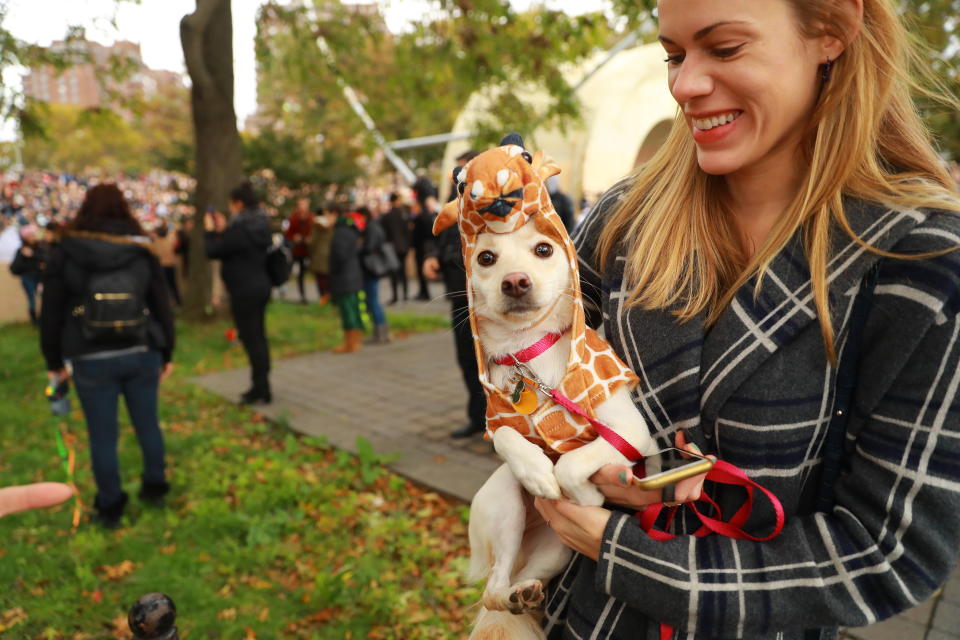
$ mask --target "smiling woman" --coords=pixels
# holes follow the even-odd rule
[[[868,625],[921,603],[945,581],[960,544],[960,415],[955,410],[960,394],[960,201],[911,100],[912,91],[959,108],[957,98],[928,90],[940,84],[923,65],[891,0],[659,0],[658,10],[669,88],[680,110],[664,145],[638,172],[609,190],[575,234],[585,297],[600,301],[592,322],[601,323],[616,352],[642,379],[632,398],[662,446],[682,433],[705,452],[738,467],[778,497],[782,513],[759,501],[745,512],[743,490],[708,481],[704,489],[725,517],[744,515],[743,530],[758,538],[767,535],[780,515],[787,518],[781,534],[770,541],[693,535],[702,524],[689,509],[661,522],[677,537],[655,541],[633,516],[644,501],[627,483],[625,469],[606,467],[593,479],[609,500],[628,507],[581,507],[566,501],[542,501],[538,508],[562,540],[580,553],[549,591],[544,625],[549,638],[834,638],[839,627]]]

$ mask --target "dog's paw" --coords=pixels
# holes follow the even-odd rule
[[[554,472],[552,463],[544,457],[545,464],[525,465],[520,469],[514,470],[514,475],[529,493],[535,496],[553,500],[561,498],[561,490]]]
[[[542,584],[540,580],[533,579],[521,582],[511,586],[509,595],[507,598],[506,609],[515,614],[521,614],[540,609],[543,605],[545,598]]]
[[[585,484],[571,485],[563,485],[563,493],[571,500],[576,503],[583,506],[602,506],[605,501],[605,496],[593,484],[589,482]]]
[[[596,464],[583,456],[574,454],[582,450],[579,449],[561,456],[554,469],[556,479],[564,494],[576,503],[586,506],[601,506],[604,502],[604,496],[589,479],[596,470]]]

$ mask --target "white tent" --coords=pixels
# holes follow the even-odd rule
[[[677,112],[677,106],[668,90],[663,48],[658,44],[649,44],[620,51],[585,81],[578,93],[582,106],[582,124],[563,133],[557,130],[538,130],[532,133],[521,132],[530,149],[543,149],[560,164],[563,171],[559,177],[562,189],[573,197],[576,203],[583,194],[591,200],[632,171],[637,164],[648,159],[665,138]],[[474,130],[474,123],[489,102],[487,95],[478,91],[470,99],[455,123],[452,133],[467,133]],[[443,163],[445,175],[454,166],[456,157],[469,148],[469,140],[448,142]],[[607,55],[601,52],[569,73],[569,81],[574,84],[596,67]],[[533,90],[533,100],[546,101],[546,92]],[[449,188],[445,180],[442,188]]]

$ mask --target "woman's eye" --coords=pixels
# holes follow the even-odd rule
[[[676,54],[672,55],[668,55],[663,61],[671,65],[678,65],[682,63],[684,56],[681,54]]]
[[[714,49],[712,53],[715,57],[723,59],[731,57],[741,50],[743,44],[732,47]]]
[[[535,248],[535,253],[538,257],[542,258],[546,258],[550,257],[553,253],[553,248],[550,244],[546,243],[539,243]]]
[[[478,254],[477,260],[478,264],[485,267],[493,265],[496,261],[496,256],[492,252],[488,251],[484,251]]]

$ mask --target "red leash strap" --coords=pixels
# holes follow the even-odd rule
[[[747,498],[732,517],[728,521],[724,521],[718,505],[708,496],[702,495],[698,500],[685,504],[690,507],[703,525],[692,536],[701,537],[713,533],[737,539],[746,539],[756,541],[767,541],[779,535],[785,522],[785,514],[781,503],[772,492],[753,481],[740,468],[718,459],[713,468],[706,476],[706,480],[718,483],[744,487],[747,492]],[[754,489],[760,490],[772,504],[775,512],[775,523],[771,532],[764,536],[755,536],[742,529],[752,510],[754,499]],[[648,506],[637,514],[641,528],[653,538],[659,540],[672,540],[676,535],[654,528],[657,519],[664,508],[662,502]],[[696,507],[698,502],[706,503],[716,517],[709,515]]]
[[[644,457],[633,446],[613,430],[589,415],[576,404],[556,389],[551,389],[550,394],[554,401],[572,413],[587,419],[600,436],[601,436],[629,460],[635,463],[641,461]]]

